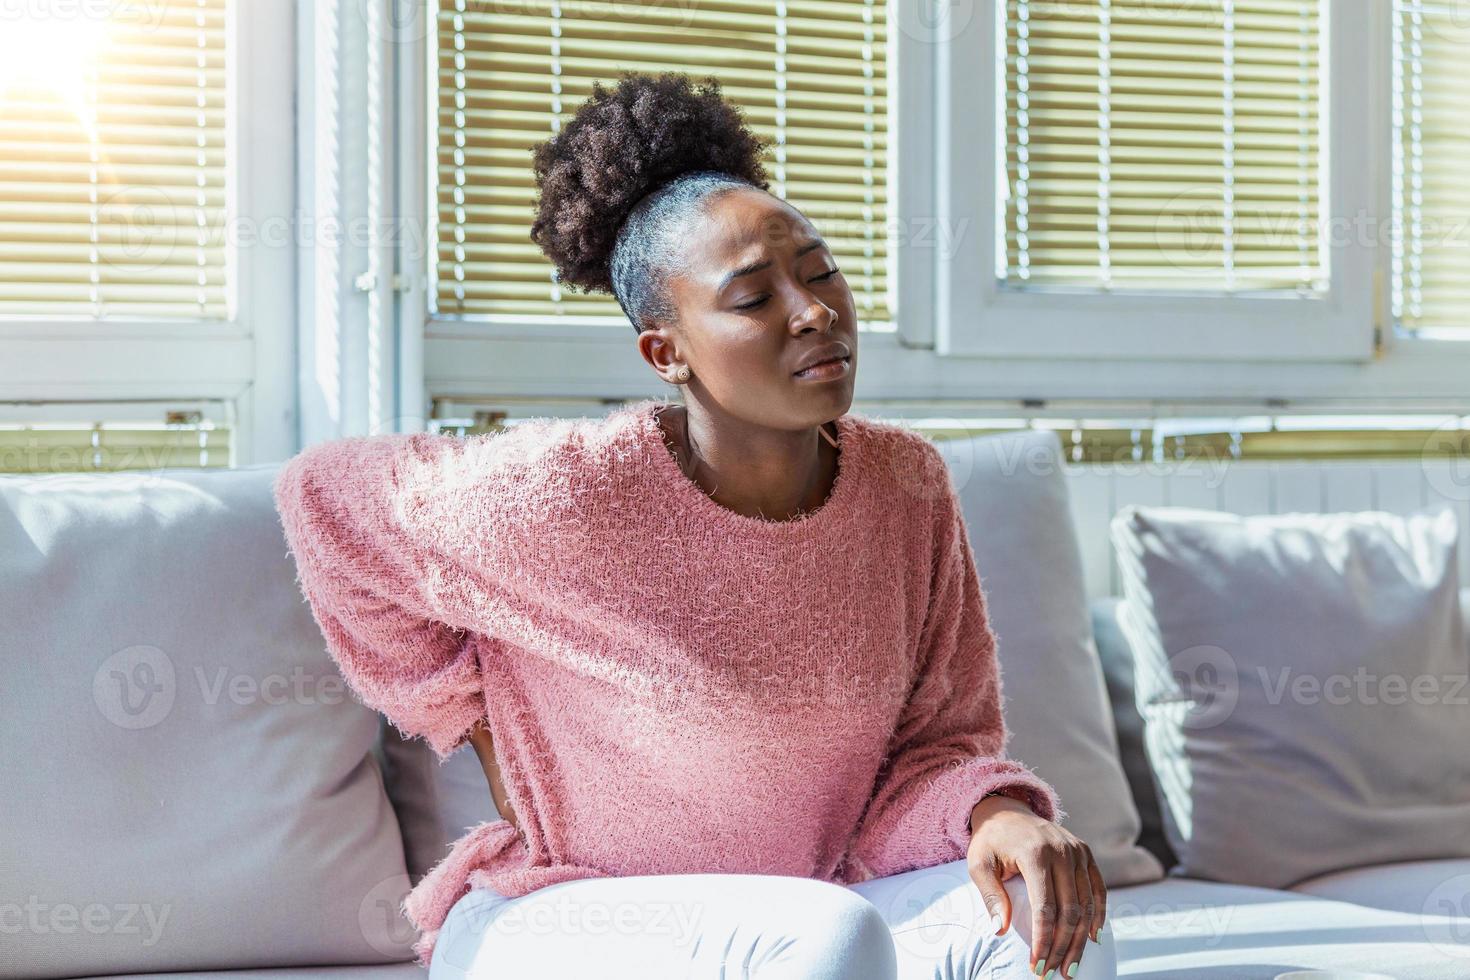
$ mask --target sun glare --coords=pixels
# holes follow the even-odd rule
[[[106,22],[95,17],[23,14],[15,19],[8,19],[0,29],[0,110],[10,100],[37,97],[61,100],[76,117],[90,125],[92,74],[107,34]]]

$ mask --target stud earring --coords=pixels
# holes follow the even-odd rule
[[[675,373],[674,378],[677,383],[683,383],[688,381],[691,376],[690,368],[686,365],[681,365]]]

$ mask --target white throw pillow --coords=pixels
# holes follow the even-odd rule
[[[1121,617],[1136,659],[1136,700],[1145,721],[1147,751],[1161,795],[1166,835],[1180,862],[1170,873],[1278,889],[1333,870],[1385,862],[1470,856],[1470,722],[1467,645],[1458,604],[1457,522],[1451,509],[1422,510],[1403,516],[1380,512],[1243,516],[1184,508],[1129,506],[1110,522],[1126,600]]]

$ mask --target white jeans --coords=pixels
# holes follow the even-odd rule
[[[1012,926],[1000,937],[962,860],[847,886],[802,877],[746,874],[687,874],[590,878],[550,885],[513,900],[488,889],[471,890],[452,907],[437,939],[428,980],[710,980],[1013,980],[1036,975],[1029,970],[1030,907],[1021,875],[1003,882],[1012,902]],[[1105,924],[1098,943],[1086,942],[1074,980],[1114,980],[1117,971],[1111,927]],[[1066,980],[1058,969],[1052,980]]]

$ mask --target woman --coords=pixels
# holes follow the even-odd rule
[[[903,428],[849,414],[859,346],[853,297],[825,242],[802,213],[767,192],[758,142],[712,78],[697,90],[684,75],[624,75],[612,91],[600,85],[560,133],[535,151],[540,198],[532,235],[570,287],[613,292],[637,331],[637,350],[656,373],[685,392],[682,405],[648,399],[595,420],[536,419],[495,434],[465,438],[423,433],[344,438],[307,449],[282,467],[276,497],[304,591],[344,676],[361,698],[445,758],[467,740],[477,748],[502,818],[473,827],[405,900],[431,978],[608,977],[910,978],[1115,975],[1102,878],[1087,846],[1063,828],[1055,792],[1021,763],[1006,758],[994,637],[948,468],[932,442]]]

